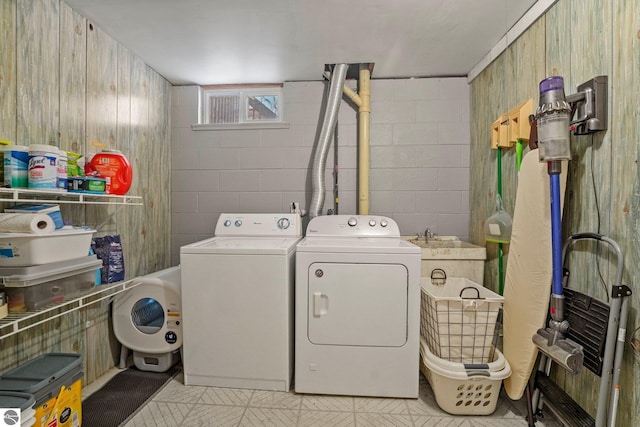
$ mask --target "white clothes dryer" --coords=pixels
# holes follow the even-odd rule
[[[142,371],[164,372],[179,360],[179,351],[182,345],[181,290],[181,282],[180,267],[176,266],[133,279],[130,289],[117,295],[113,302],[113,326],[115,336],[122,345],[119,366],[123,370],[126,366],[129,350],[133,350],[133,358],[135,366]]]
[[[295,247],[302,235],[300,215],[296,214],[221,214],[216,225],[215,237],[181,247],[182,293],[184,324],[183,367],[185,385],[194,385],[288,391],[290,387],[293,370],[294,285]]]
[[[298,245],[296,251],[296,305],[295,392],[305,393],[414,398],[418,396],[419,364],[420,249],[400,238],[399,228],[393,219],[380,216],[358,216],[337,215],[314,217],[308,225],[306,236]]]

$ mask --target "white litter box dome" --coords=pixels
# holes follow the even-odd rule
[[[138,368],[142,370],[163,371],[169,368],[162,363],[158,367],[156,362],[145,368],[140,366],[136,357],[138,353],[145,357],[155,355],[169,355],[179,350],[182,345],[181,281],[180,276],[180,267],[178,266],[134,279],[132,288],[116,296],[113,303],[113,321],[114,333],[119,342],[125,347],[134,351],[134,360]]]

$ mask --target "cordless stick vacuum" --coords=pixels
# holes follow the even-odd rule
[[[563,77],[554,76],[540,82],[540,99],[536,114],[540,162],[547,162],[550,181],[552,252],[552,291],[550,307],[550,319],[547,329],[539,329],[532,339],[540,351],[574,374],[578,374],[582,368],[584,356],[582,346],[565,336],[570,326],[564,315],[562,252],[561,186],[560,181],[563,160],[570,160],[570,118],[573,110],[565,98]]]

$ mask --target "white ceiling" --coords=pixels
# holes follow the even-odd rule
[[[373,78],[392,78],[438,76],[466,76],[537,0],[107,0],[64,0],[72,7],[130,50],[175,85],[196,84],[270,83],[305,80],[321,80],[325,64],[342,63],[374,63]]]

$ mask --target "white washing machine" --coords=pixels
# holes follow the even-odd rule
[[[215,237],[181,247],[183,327],[183,360],[185,385],[194,385],[286,391],[290,389],[293,366],[294,289],[295,247],[302,237],[301,220],[299,214],[221,214],[216,225]]]
[[[129,350],[133,350],[133,358],[135,366],[140,370],[156,372],[164,372],[179,360],[179,351],[182,345],[180,274],[180,266],[166,269],[144,276],[133,279],[132,288],[116,296],[113,302],[113,324],[115,336],[122,345],[119,365],[121,369],[126,368]]]
[[[295,392],[306,393],[416,398],[418,394],[419,362],[420,249],[400,238],[399,228],[392,219],[379,216],[357,216],[337,215],[316,217],[308,224],[306,236],[297,246],[296,259],[296,303]]]

